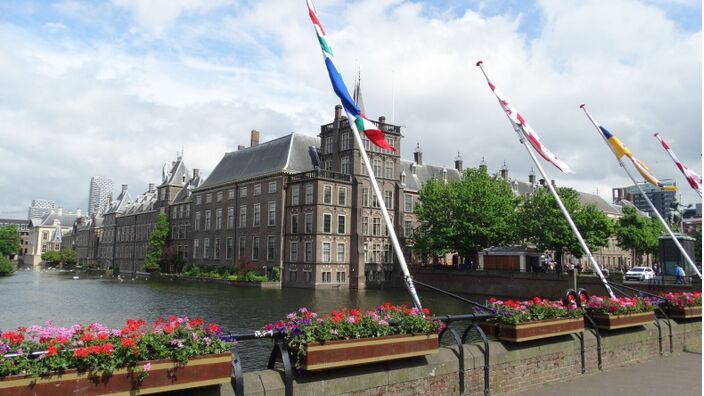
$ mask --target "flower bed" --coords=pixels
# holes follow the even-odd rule
[[[634,297],[613,298],[592,296],[587,303],[586,307],[596,325],[599,329],[610,330],[643,325],[655,321],[654,311],[656,307],[655,300],[650,298]]]
[[[489,299],[488,306],[496,310],[498,326],[498,339],[514,342],[521,342],[581,332],[584,328],[583,311],[573,303],[566,305],[561,301],[553,301],[536,297],[530,300],[521,301]]]
[[[0,390],[14,389],[14,394],[60,394],[77,388],[83,394],[95,394],[136,391],[147,393],[229,382],[230,373],[230,344],[219,339],[220,327],[214,324],[205,324],[202,319],[177,318],[172,316],[167,320],[159,319],[148,327],[143,320],[128,320],[123,328],[113,330],[96,322],[85,326],[77,324],[67,328],[53,326],[50,320],[45,326],[22,327],[0,334]],[[32,351],[43,351],[39,356],[32,356]],[[9,353],[19,354],[13,357],[4,357]],[[47,388],[47,393],[39,390]]]
[[[287,319],[262,327],[263,333],[277,333],[283,336],[285,342],[294,355],[296,367],[308,370],[315,370],[363,364],[429,354],[437,351],[439,346],[437,334],[441,328],[441,323],[431,319],[428,309],[408,308],[404,305],[398,306],[387,303],[368,311],[361,309],[342,309],[321,315],[303,308],[287,315]]]
[[[683,292],[671,293],[662,293],[660,296],[664,299],[663,308],[667,310],[668,314],[671,318],[681,319],[702,318],[702,298],[701,293],[697,292],[690,293],[688,292]]]

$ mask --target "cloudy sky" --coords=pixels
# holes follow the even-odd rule
[[[121,0],[103,1],[2,1],[0,9],[0,217],[23,217],[32,198],[52,199],[66,208],[86,208],[90,176],[111,176],[117,185],[128,184],[134,196],[160,180],[161,166],[183,148],[187,165],[210,172],[224,154],[249,141],[249,130],[259,129],[263,142],[294,131],[316,135],[320,125],[331,121],[337,100],[330,88],[320,51],[303,0],[244,1],[224,0]],[[680,186],[684,203],[698,201],[652,135],[659,130],[686,164],[701,173],[702,131],[702,65],[701,2],[697,0],[491,1],[320,0],[315,3],[343,73],[350,86],[359,66],[367,114],[372,118],[382,115],[404,127],[402,156],[410,159],[417,142],[421,145],[426,162],[450,167],[459,150],[467,166],[476,166],[483,156],[493,172],[506,162],[513,177],[526,179],[531,163],[474,63],[481,58],[495,83],[540,135],[544,143],[577,172],[566,176],[547,164],[546,171],[559,183],[609,198],[613,187],[630,183],[578,106],[586,102],[593,115],[623,141],[660,178],[674,178]]]

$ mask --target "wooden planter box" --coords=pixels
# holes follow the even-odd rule
[[[654,312],[645,312],[636,314],[624,315],[596,314],[590,314],[598,329],[610,330],[631,327],[638,326],[653,322],[655,321],[655,317]]]
[[[574,319],[557,319],[534,322],[523,323],[518,325],[504,324],[499,324],[499,333],[498,338],[501,340],[515,342],[521,342],[563,335],[581,332],[584,330],[584,321],[582,317]]]
[[[493,320],[478,320],[476,323],[484,332],[487,337],[490,338],[494,337],[498,337],[499,331],[499,325],[497,321]]]
[[[702,306],[696,306],[692,307],[676,308],[672,307],[668,308],[668,315],[670,318],[681,319],[702,318]]]
[[[351,340],[331,341],[323,343],[310,343],[305,346],[305,355],[301,357],[301,369],[312,371],[372,363],[431,354],[437,352],[439,347],[439,341],[437,333],[428,335],[399,335]]]
[[[0,396],[41,396],[45,395],[56,396],[88,396],[114,394],[127,395],[148,394],[206,386],[229,383],[231,375],[232,354],[228,353],[208,355],[191,359],[184,367],[170,360],[153,360],[148,374],[140,384],[138,380],[139,374],[125,369],[115,370],[111,376],[92,377],[85,373],[80,373],[75,370],[67,370],[62,374],[43,377],[12,376],[0,379]],[[141,362],[137,367],[141,367],[145,362]]]

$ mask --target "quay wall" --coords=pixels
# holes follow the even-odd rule
[[[295,374],[293,395],[313,395],[378,396],[392,394],[396,396],[415,395],[459,395],[459,375],[464,376],[466,395],[484,395],[484,344],[463,345],[465,372],[459,373],[458,351],[456,347],[442,347],[438,353],[423,357],[313,373],[301,372]],[[490,366],[490,394],[495,395],[510,394],[544,386],[544,384],[582,376],[580,342],[576,336],[572,335],[515,344],[491,340],[489,344]],[[654,324],[634,328],[602,332],[602,347],[603,369],[636,364],[643,361],[662,358],[659,351],[658,330]],[[244,390],[246,395],[285,395],[282,370],[262,370],[244,373]],[[686,322],[672,322],[674,354],[689,351],[701,352],[702,333],[701,320]],[[586,375],[598,372],[596,337],[587,330],[584,334],[585,340],[585,361]],[[230,384],[188,391],[189,395],[213,396],[218,395],[235,395]],[[666,324],[661,322],[663,330],[662,348],[663,356],[670,355]]]
[[[563,296],[565,292],[570,286],[568,274],[495,271],[457,271],[435,270],[417,270],[413,269],[412,275],[415,280],[431,285],[450,292],[468,294],[515,298],[530,298],[537,296],[548,298],[558,298]],[[652,293],[657,294],[661,292],[701,290],[701,283],[684,285],[660,285],[645,283],[630,283],[627,285]],[[578,288],[584,288],[592,295],[606,295],[607,293],[600,279],[595,275],[579,275],[576,282]],[[610,279],[614,282],[623,283],[622,279],[614,274]],[[431,293],[433,292],[424,290],[422,286],[418,286],[420,293]]]

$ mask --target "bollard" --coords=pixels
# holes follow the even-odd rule
[[[570,289],[577,290],[577,271],[574,269],[568,269],[567,272],[567,288]]]

